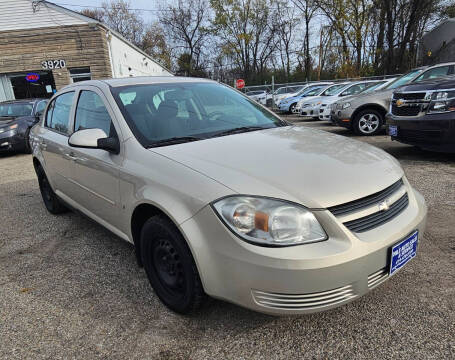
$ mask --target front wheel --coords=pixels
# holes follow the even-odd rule
[[[295,103],[291,105],[289,109],[289,113],[293,114],[296,106],[296,103]]]
[[[163,303],[173,311],[184,314],[194,311],[202,305],[205,295],[202,285],[194,260],[186,242],[179,231],[171,221],[162,216],[152,216],[144,225],[141,232],[141,251],[142,261],[149,280],[156,293]]]
[[[353,129],[356,134],[361,135],[367,136],[376,135],[381,129],[383,122],[383,116],[378,111],[370,109],[362,111],[358,114],[356,116],[353,123]]]

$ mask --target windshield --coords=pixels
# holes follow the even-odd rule
[[[412,80],[415,76],[421,73],[424,69],[416,69],[400,77],[393,81],[388,85],[383,88],[386,89],[393,89],[401,86],[406,84]]]
[[[249,131],[288,125],[288,124],[247,97],[228,87],[217,83],[201,83],[176,83],[124,86],[111,89],[113,95],[131,129],[136,137],[144,147],[150,147],[169,139],[173,140],[186,138],[188,141],[204,139],[217,136],[228,135],[230,131]]]
[[[282,87],[278,89],[273,93],[276,95],[287,93],[288,91],[286,87]]]
[[[386,83],[386,81],[382,81],[382,82],[375,83],[375,84],[369,87],[362,91],[360,92],[363,93],[369,93],[374,91],[378,88],[385,83]]]
[[[338,94],[341,90],[347,86],[347,84],[339,84],[337,85],[331,86],[331,87],[324,91],[321,95],[324,96],[332,96]]]
[[[312,87],[303,92],[302,95],[306,97],[308,96],[312,96],[319,95],[321,92],[326,86],[327,85],[322,85],[324,86],[320,86]]]
[[[34,103],[8,103],[4,104],[0,104],[0,117],[14,117],[27,116],[32,114],[33,104]]]

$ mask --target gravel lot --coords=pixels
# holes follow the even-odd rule
[[[132,246],[116,238],[100,226],[74,213],[54,217],[44,210],[30,155],[0,156],[0,216],[1,220],[0,245],[0,359],[74,358],[145,359],[276,359],[311,358],[380,359],[455,359],[455,156],[424,152],[412,147],[393,142],[385,135],[371,138],[357,138],[384,149],[400,160],[411,183],[425,196],[429,209],[427,232],[421,242],[417,257],[395,276],[372,292],[348,305],[331,311],[307,316],[278,318],[255,313],[233,305],[213,300],[200,313],[186,317],[172,313],[161,304],[150,287],[143,270],[137,266]],[[352,136],[347,130],[333,127],[324,122],[300,122],[297,124]]]

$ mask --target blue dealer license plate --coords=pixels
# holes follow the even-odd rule
[[[391,257],[391,261],[389,273],[391,275],[393,274],[401,268],[409,261],[416,256],[418,241],[418,231],[416,231],[406,239],[397,244],[392,247]]]
[[[389,135],[391,136],[395,136],[395,138],[398,134],[398,130],[397,126],[390,125],[389,128]]]

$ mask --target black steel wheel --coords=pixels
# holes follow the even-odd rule
[[[176,227],[170,220],[163,216],[152,216],[144,225],[141,232],[141,251],[142,261],[150,283],[157,295],[163,303],[173,311],[184,314],[192,312],[201,306],[205,297],[202,285],[194,260],[186,242]]]
[[[40,190],[43,200],[45,206],[48,211],[53,214],[59,214],[67,211],[68,210],[62,203],[53,190],[43,169],[41,166],[38,166],[36,170]]]
[[[30,142],[30,129],[28,129],[25,134],[24,137],[25,144],[24,147],[24,152],[28,154],[30,154],[32,152]]]

